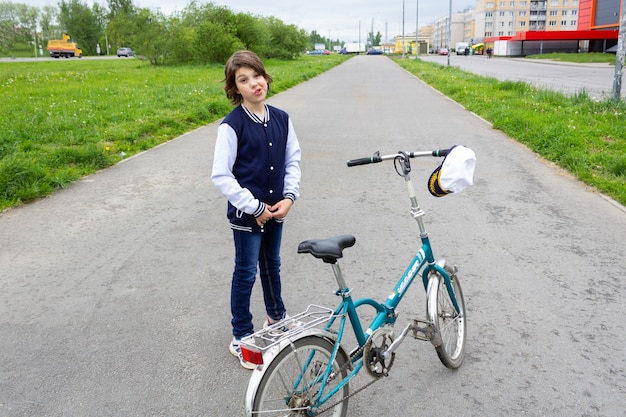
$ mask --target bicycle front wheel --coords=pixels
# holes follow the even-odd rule
[[[258,385],[257,391],[253,401],[252,415],[261,417],[312,416],[317,415],[310,407],[318,407],[325,412],[323,404],[317,403],[319,394],[323,384],[323,395],[332,392],[347,375],[347,359],[340,350],[331,365],[330,360],[334,346],[333,342],[319,336],[307,336],[294,342],[286,347],[273,359]],[[336,417],[345,417],[347,412],[349,388],[347,383],[325,402],[330,405],[336,403],[325,415]],[[330,375],[324,376],[330,364],[331,367]]]
[[[441,343],[435,346],[436,351],[442,363],[447,367],[453,369],[460,367],[464,359],[465,353],[466,329],[466,313],[463,295],[459,281],[456,273],[445,268],[450,277],[453,293],[460,311],[458,313],[455,308],[447,288],[444,277],[440,274],[432,271],[428,291],[427,314],[432,324],[441,337]]]

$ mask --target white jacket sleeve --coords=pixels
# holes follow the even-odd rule
[[[283,194],[284,197],[291,198],[295,201],[299,196],[299,191],[301,176],[301,170],[300,166],[301,156],[301,150],[299,144],[291,119],[289,119],[288,128],[288,135],[285,159],[285,174]]]

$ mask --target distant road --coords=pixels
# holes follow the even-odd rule
[[[115,55],[110,55],[106,56],[85,56],[81,58],[62,58],[40,57],[37,58],[33,57],[27,57],[9,58],[5,57],[0,59],[0,63],[11,62],[39,62],[59,60],[59,61],[68,60],[82,59],[87,60],[95,60],[118,59],[126,59],[128,58],[119,57],[119,58]]]
[[[545,60],[535,60],[520,58],[496,58],[488,59],[484,56],[477,55],[473,56],[454,55],[450,55],[450,65],[478,75],[493,77],[499,80],[509,80],[526,82],[541,88],[556,90],[568,94],[573,94],[584,91],[591,97],[598,99],[611,96],[614,77],[615,67],[607,64],[586,64],[568,63]],[[431,55],[421,55],[420,59],[430,62],[436,62],[447,66],[447,56]],[[621,96],[626,98],[626,88],[622,84]]]

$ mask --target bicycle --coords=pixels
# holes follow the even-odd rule
[[[245,360],[258,365],[252,374],[244,399],[246,416],[314,416],[330,411],[334,417],[343,417],[347,414],[348,399],[389,373],[395,358],[395,351],[411,332],[413,338],[432,342],[443,365],[452,369],[460,368],[465,356],[466,327],[465,306],[456,266],[449,266],[444,259],[435,260],[430,241],[423,222],[424,212],[419,206],[410,175],[410,159],[427,156],[444,157],[450,149],[408,153],[404,152],[383,156],[378,151],[371,157],[347,161],[349,167],[393,160],[396,171],[406,182],[411,203],[411,215],[417,221],[420,232],[421,246],[385,302],[379,302],[369,298],[353,300],[338,263],[345,249],[354,245],[356,240],[349,234],[321,240],[307,240],[299,244],[297,253],[308,253],[330,265],[338,285],[337,295],[342,299],[336,310],[312,304],[305,311],[242,339],[241,346]],[[426,319],[417,318],[408,323],[397,338],[392,330],[397,318],[396,309],[414,280],[420,273],[426,293]],[[363,368],[373,379],[350,394],[349,384]],[[376,315],[365,330],[356,309],[364,306],[373,307]],[[342,344],[346,330],[348,321],[358,345],[348,353]]]

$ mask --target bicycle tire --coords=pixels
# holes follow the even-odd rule
[[[460,283],[457,274],[447,270],[449,274],[454,294],[461,313],[457,313],[447,289],[444,277],[436,271],[432,273],[428,293],[427,314],[432,324],[441,336],[441,343],[435,346],[436,351],[443,365],[451,369],[455,369],[461,366],[465,356],[466,328],[466,313],[464,299]]]
[[[265,417],[282,416],[314,416],[309,407],[313,405],[319,406],[321,404],[312,404],[322,382],[316,379],[326,368],[334,347],[334,342],[320,336],[306,336],[285,347],[270,363],[267,370],[260,381],[253,401],[252,414]],[[347,413],[349,389],[348,383],[339,390],[337,394],[328,400],[331,403],[345,399],[323,414],[335,417],[345,417]],[[347,374],[348,370],[346,365],[349,360],[341,350],[333,361],[333,368],[335,372],[341,371],[340,377],[329,378],[325,392],[337,385]]]

